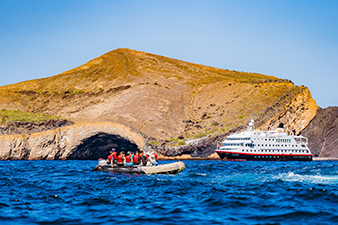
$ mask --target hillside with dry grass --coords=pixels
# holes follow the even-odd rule
[[[304,91],[307,87],[295,86],[291,81],[261,74],[241,72],[195,64],[153,54],[127,49],[117,49],[90,61],[81,66],[52,77],[27,81],[15,84],[0,87],[0,109],[15,110],[39,114],[56,116],[76,123],[102,121],[114,121],[124,123],[141,131],[149,137],[153,144],[158,145],[163,144],[163,140],[168,144],[184,144],[185,140],[222,134],[238,126],[246,124],[253,117],[257,122],[256,126],[261,125],[279,113],[298,95]]]

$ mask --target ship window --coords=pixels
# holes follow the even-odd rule
[[[270,139],[269,140],[270,142]]]
[[[264,140],[267,141],[267,139]]]
[[[268,145],[271,147],[271,144]]]

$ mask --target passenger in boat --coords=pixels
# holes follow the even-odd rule
[[[147,164],[145,165],[150,166],[156,166],[157,164],[157,162],[154,154],[150,152],[148,152],[147,155]]]
[[[141,161],[141,157],[138,152],[139,151],[136,151],[132,158],[133,160],[133,164],[136,165],[140,165]]]
[[[148,162],[150,154],[151,153],[147,152],[144,154],[144,166],[148,166]]]
[[[158,155],[154,152],[151,153],[155,156],[156,163],[159,163],[158,162]],[[158,164],[156,164],[156,165],[157,165]]]
[[[111,165],[112,167],[117,165],[117,153],[115,149],[113,148],[111,152],[112,152],[111,155]]]
[[[112,153],[114,152],[110,151],[110,154],[107,158],[105,165],[113,165],[111,164],[112,158]]]
[[[133,161],[132,154],[129,150],[127,153],[127,156],[125,158],[125,165],[128,166],[133,166]]]
[[[124,166],[125,159],[124,154],[124,153],[122,150],[117,158],[117,166]]]
[[[153,151],[151,154],[154,166],[157,166],[158,164],[158,158],[157,154]]]
[[[147,158],[145,154],[144,155],[143,150],[141,150],[141,154],[142,164],[144,166],[146,166],[147,162]]]

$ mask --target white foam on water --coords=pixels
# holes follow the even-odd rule
[[[284,181],[295,182],[315,183],[330,184],[334,184],[338,183],[338,176],[332,176],[314,175],[304,175],[296,174],[292,172],[287,172],[289,173],[281,173],[274,177],[275,179],[279,179]]]

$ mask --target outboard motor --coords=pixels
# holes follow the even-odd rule
[[[278,127],[279,128],[284,128],[284,124],[282,123],[280,123]]]
[[[101,158],[99,159],[98,160],[98,165],[102,166],[105,165],[106,161],[105,159]]]

